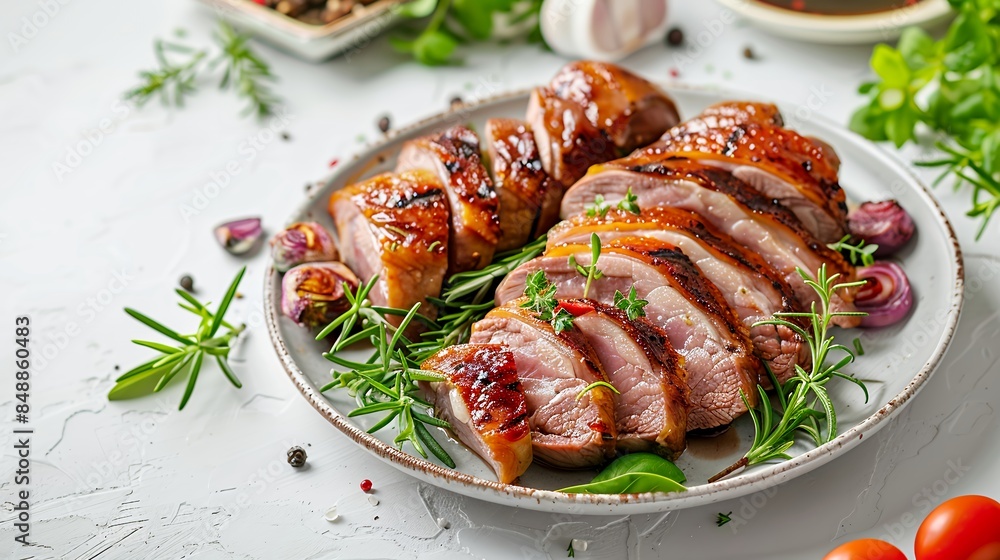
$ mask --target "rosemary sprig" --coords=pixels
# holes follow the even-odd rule
[[[852,236],[848,234],[835,243],[831,243],[827,245],[830,249],[847,254],[852,264],[856,265],[860,262],[864,266],[871,266],[874,262],[874,254],[879,247],[877,244],[867,244],[864,240],[860,240],[857,244],[851,244],[850,241]]]
[[[248,105],[243,112],[244,115],[254,114],[259,118],[273,115],[275,106],[281,101],[271,91],[266,82],[272,82],[277,79],[271,72],[269,66],[246,45],[249,37],[237,33],[227,22],[221,21],[214,38],[222,53],[210,64],[213,68],[221,63],[225,63],[225,70],[219,88],[226,89],[232,84],[238,95],[247,99]]]
[[[126,92],[125,98],[134,101],[141,106],[158,94],[165,105],[183,106],[184,98],[196,90],[195,79],[198,66],[208,53],[203,50],[196,50],[187,46],[157,39],[154,43],[154,51],[159,68],[152,70],[145,70],[138,73],[143,83]],[[171,60],[170,53],[187,56],[183,61],[175,62]]]
[[[206,67],[200,63],[209,55],[208,50],[195,50],[188,46],[157,39],[154,43],[154,51],[159,67],[153,70],[140,71],[141,83],[125,93],[125,99],[134,100],[140,107],[158,94],[165,104],[181,107],[186,96],[195,92],[199,73],[204,69],[211,71],[222,65],[226,66],[220,82],[220,89],[233,88],[239,96],[249,101],[243,115],[255,114],[259,119],[274,114],[280,99],[272,93],[267,83],[276,79],[269,67],[248,45],[249,37],[238,33],[226,22],[220,21],[218,30],[213,36],[221,52]],[[181,55],[187,55],[183,60],[173,61]]]
[[[516,267],[536,256],[544,249],[545,241],[543,237],[518,250],[499,255],[484,269],[456,274],[449,278],[440,298],[432,300],[438,308],[438,319],[434,321],[419,313],[420,302],[408,309],[373,306],[367,296],[378,280],[377,275],[353,290],[345,285],[345,293],[351,306],[317,335],[319,340],[338,332],[330,350],[324,356],[344,370],[332,372],[333,380],[321,389],[346,388],[359,405],[348,416],[386,413],[368,432],[377,432],[396,420],[398,432],[394,442],[401,447],[408,441],[422,457],[431,452],[443,463],[454,469],[455,463],[426,426],[449,428],[448,423],[433,416],[430,404],[421,398],[417,381],[443,381],[440,375],[419,369],[420,363],[440,349],[468,341],[473,324],[494,307],[493,292],[500,280]],[[374,348],[373,354],[363,363],[341,357],[346,348],[367,340]],[[418,340],[410,340],[405,333],[413,321],[422,322],[427,329]],[[397,327],[387,319],[391,316],[403,317]]]
[[[593,281],[603,277],[603,273],[598,267],[598,262],[601,252],[601,242],[599,237],[596,233],[592,233],[590,242],[591,252],[591,264],[585,267],[579,264],[572,254],[569,258],[569,264],[577,270],[577,272],[586,277],[586,282],[583,294],[584,299],[588,297],[589,289]]]
[[[109,400],[122,400],[161,391],[168,383],[180,374],[188,374],[188,382],[179,406],[179,411],[184,408],[192,394],[205,357],[214,358],[225,376],[237,389],[242,386],[229,364],[230,343],[244,331],[245,325],[234,326],[224,320],[224,316],[228,309],[245,272],[244,266],[231,283],[217,310],[213,313],[208,308],[208,304],[203,303],[187,292],[180,289],[175,290],[183,301],[179,303],[180,307],[200,317],[199,326],[193,334],[182,334],[131,308],[124,308],[127,314],[178,344],[174,346],[153,341],[136,339],[132,343],[155,350],[162,354],[130,370],[119,377],[108,395]],[[220,335],[219,330],[224,327],[226,332]]]
[[[759,322],[754,325],[780,325],[793,330],[805,340],[810,350],[812,365],[810,372],[796,364],[796,375],[782,383],[768,370],[780,409],[775,409],[762,386],[757,387],[760,397],[759,411],[750,406],[747,397],[741,390],[741,396],[747,407],[755,428],[755,437],[750,449],[739,461],[709,479],[711,483],[743,468],[776,459],[786,460],[791,458],[786,452],[795,443],[796,433],[801,432],[811,437],[817,447],[834,439],[838,433],[835,407],[825,386],[834,376],[857,384],[864,392],[867,403],[869,392],[862,381],[840,371],[855,360],[855,354],[851,349],[835,342],[828,330],[833,318],[845,316],[863,316],[867,313],[832,311],[830,304],[833,294],[840,290],[863,285],[865,281],[838,283],[839,274],[828,275],[825,263],[820,267],[815,278],[799,268],[798,273],[820,298],[820,308],[813,302],[810,312],[776,313],[774,319]],[[826,362],[834,351],[842,356],[830,366]],[[808,324],[805,329],[793,319],[806,319]]]

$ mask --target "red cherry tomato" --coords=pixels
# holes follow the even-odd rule
[[[887,542],[876,539],[859,539],[841,545],[826,555],[823,560],[906,560],[905,555],[895,546]]]
[[[876,539],[859,539],[841,545],[826,555],[823,560],[907,560],[905,555],[896,547],[888,542]]]
[[[933,510],[922,523],[916,535],[915,550],[917,560],[1000,560],[1000,502],[984,496],[969,495],[950,499]]]

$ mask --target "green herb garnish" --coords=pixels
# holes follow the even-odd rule
[[[733,512],[732,511],[728,513],[717,513],[716,523],[718,527],[722,527],[731,521],[731,517]]]
[[[127,314],[173,341],[176,345],[136,339],[133,343],[158,351],[161,355],[130,370],[119,377],[108,395],[109,400],[122,400],[147,395],[161,390],[177,376],[183,374],[188,376],[188,382],[179,406],[179,411],[184,408],[192,394],[205,357],[214,358],[225,376],[237,389],[242,386],[229,364],[230,343],[244,331],[245,325],[234,326],[223,320],[245,271],[245,267],[236,275],[215,312],[210,311],[207,304],[201,302],[184,290],[177,289],[176,293],[182,298],[180,307],[200,317],[199,325],[193,334],[182,334],[131,308],[124,308]],[[225,328],[225,334],[219,334],[220,328]]]
[[[948,0],[958,14],[943,38],[936,41],[921,29],[913,27],[905,29],[896,48],[882,44],[875,46],[870,63],[878,80],[862,84],[859,91],[869,97],[868,103],[855,112],[850,123],[851,129],[873,140],[890,140],[898,147],[916,140],[915,126],[922,123],[944,139],[938,145],[946,157],[916,165],[945,168],[934,184],[952,175],[956,189],[967,183],[973,185],[973,206],[967,215],[982,218],[977,240],[1000,204],[1000,77],[1000,11],[993,0]]]
[[[862,381],[840,371],[855,360],[855,355],[850,348],[835,342],[829,330],[832,320],[837,317],[868,315],[866,313],[833,311],[830,304],[833,294],[840,290],[864,285],[865,281],[838,283],[839,274],[829,275],[824,263],[814,278],[799,268],[798,273],[820,298],[820,308],[813,302],[810,312],[775,313],[775,319],[759,322],[754,325],[779,325],[791,329],[805,340],[809,348],[812,361],[811,371],[807,371],[799,365],[795,366],[796,375],[781,384],[769,369],[767,370],[781,409],[774,408],[763,386],[757,387],[760,397],[759,411],[751,407],[746,395],[741,390],[741,396],[747,407],[755,428],[755,437],[750,449],[739,461],[709,479],[711,483],[742,468],[776,459],[786,460],[791,458],[786,452],[795,442],[797,433],[802,432],[811,437],[817,447],[834,439],[837,434],[837,419],[834,405],[825,386],[834,376],[857,384],[863,391],[868,402],[868,390]],[[831,365],[826,362],[833,352],[841,353],[841,358]],[[789,319],[805,319],[809,325],[805,328]]]
[[[569,258],[569,265],[575,268],[578,273],[586,277],[586,282],[583,294],[583,298],[587,298],[591,284],[595,280],[603,277],[603,273],[598,267],[598,262],[601,252],[601,242],[599,237],[596,233],[592,233],[590,245],[591,249],[591,264],[586,267],[578,263],[572,254]]]
[[[574,549],[572,540],[571,540],[567,548],[567,557],[571,558],[575,558],[575,551]]]
[[[571,493],[610,494],[656,492],[678,492],[687,490],[682,484],[687,479],[680,469],[670,461],[652,453],[631,453],[617,459],[610,464],[589,483],[560,489],[559,492]]]
[[[612,385],[611,383],[603,381],[597,381],[588,385],[582,390],[577,394],[576,399],[578,401],[585,395],[592,390],[598,387],[606,387],[616,394],[620,394],[619,390]]]
[[[249,103],[243,114],[254,114],[259,118],[273,115],[280,99],[271,92],[267,83],[276,79],[268,65],[247,46],[249,37],[238,33],[226,22],[220,22],[214,37],[220,52],[205,69],[212,70],[221,65],[225,67],[220,83],[220,89],[231,88]],[[201,62],[209,53],[205,50],[196,50],[188,46],[156,39],[154,43],[154,51],[159,67],[154,70],[146,70],[139,73],[142,83],[126,93],[124,98],[134,100],[139,107],[155,96],[159,95],[165,104],[181,107],[185,97],[196,91],[196,80],[202,68]],[[179,61],[171,60],[182,55],[186,57]]]
[[[586,217],[604,217],[610,209],[610,205],[601,194],[596,194],[593,202],[585,205]]]
[[[618,202],[617,207],[621,210],[637,215],[641,215],[641,210],[637,202],[638,198],[633,192],[631,187],[628,187],[627,192],[624,198]]]
[[[494,33],[494,23],[498,16],[506,16],[510,25],[518,25],[533,19],[537,22],[528,31],[528,39],[534,42],[541,42],[541,35],[537,20],[543,0],[415,0],[399,6],[398,13],[403,16],[416,19],[430,17],[425,28],[417,33],[412,30],[403,37],[390,37],[390,42],[397,51],[410,54],[420,63],[431,66],[436,66],[456,63],[455,52],[460,43],[470,40],[485,41],[491,39]]]
[[[874,254],[879,247],[877,244],[867,244],[864,240],[860,240],[857,244],[850,244],[851,235],[847,234],[836,243],[831,243],[827,245],[830,249],[847,254],[852,264],[856,265],[860,262],[864,266],[871,266],[874,262]]]
[[[634,285],[630,288],[628,296],[623,295],[620,291],[616,290],[614,297],[614,305],[625,312],[628,318],[633,321],[640,317],[645,317],[644,307],[648,304],[647,300],[638,298],[635,286]]]

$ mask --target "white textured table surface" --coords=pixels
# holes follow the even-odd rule
[[[105,396],[118,372],[148,355],[127,342],[143,330],[121,310],[130,305],[172,324],[186,320],[171,292],[181,274],[193,274],[200,295],[216,300],[242,261],[224,253],[211,238],[212,226],[235,217],[260,214],[272,232],[300,202],[305,186],[378,132],[375,122],[385,112],[400,126],[445,108],[450,97],[493,93],[543,83],[565,60],[530,46],[477,48],[463,66],[430,70],[400,59],[381,41],[346,59],[313,66],[261,46],[282,80],[276,88],[287,100],[286,141],[238,115],[237,103],[208,83],[181,111],[131,108],[117,101],[140,68],[152,66],[152,39],[184,26],[192,42],[208,42],[212,15],[190,1],[60,0],[59,11],[27,38],[23,21],[41,10],[34,0],[11,0],[0,5],[0,26],[6,38],[0,50],[0,163],[5,175],[0,202],[0,323],[12,339],[14,316],[31,316],[35,373],[32,386],[31,547],[14,546],[13,372],[6,364],[0,394],[2,475],[0,482],[0,553],[9,558],[175,558],[224,559],[327,558],[563,558],[571,537],[591,542],[578,558],[817,558],[845,538],[882,535],[910,553],[916,525],[933,504],[963,492],[1000,496],[997,426],[1000,287],[996,223],[981,243],[973,243],[974,225],[962,216],[969,194],[936,190],[957,226],[966,252],[968,300],[956,340],[943,367],[910,407],[879,435],[835,462],[769,492],[705,508],[649,516],[596,518],[550,515],[486,504],[423,485],[374,459],[328,425],[292,388],[266,338],[260,309],[264,253],[245,261],[250,269],[232,313],[252,326],[236,370],[246,385],[238,392],[213,368],[207,369],[186,411],[175,411],[183,387],[176,385],[155,397],[109,404]],[[771,38],[739,22],[729,23],[710,2],[676,2],[672,16],[695,46],[677,52],[656,45],[624,61],[650,78],[667,80],[676,67],[683,82],[718,84],[803,105],[843,123],[858,101],[853,90],[866,75],[867,48],[810,46]],[[295,471],[285,463],[285,450],[298,443],[309,451],[309,469]],[[357,487],[363,477],[373,480],[380,504],[372,507]],[[715,512],[735,512],[728,527],[715,527]],[[336,503],[342,518],[335,523],[324,521],[323,512]],[[746,61],[740,53],[750,45],[760,60]],[[234,164],[240,172],[223,177]]]

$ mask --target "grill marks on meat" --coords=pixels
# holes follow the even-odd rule
[[[680,455],[686,445],[686,430],[689,408],[686,375],[681,358],[670,345],[665,332],[644,318],[631,320],[618,308],[587,299],[560,300],[560,307],[575,315],[573,326],[585,335],[598,356],[610,382],[620,393],[616,398],[615,416],[618,433],[618,449],[622,451],[653,451],[673,459]]]
[[[644,209],[640,215],[612,209],[605,217],[577,216],[558,225],[550,231],[548,238],[550,247],[565,243],[586,243],[595,232],[605,244],[624,237],[648,237],[676,245],[719,290],[727,302],[748,329],[756,354],[767,362],[772,371],[782,381],[794,374],[794,364],[807,366],[809,362],[808,348],[794,331],[786,327],[753,324],[772,318],[774,313],[795,311],[793,291],[781,275],[756,254],[749,251],[693,213],[671,207],[657,207]]]
[[[519,307],[520,300],[514,300],[508,305],[494,309],[482,320],[474,325],[470,343],[505,344],[514,355],[517,373],[526,397],[533,452],[536,459],[551,466],[570,469],[595,467],[601,465],[614,455],[616,436],[613,393],[607,387],[597,386],[577,400],[577,396],[590,384],[607,379],[593,350],[583,335],[574,331],[554,332],[550,324],[536,318],[527,310]]]
[[[745,111],[749,103],[728,108],[716,106],[715,113],[701,116],[671,129],[657,142],[632,154],[631,159],[638,165],[658,161],[666,157],[681,156],[702,160],[707,164],[722,167],[753,186],[765,196],[779,201],[792,211],[814,236],[825,242],[832,242],[841,238],[846,230],[846,199],[838,181],[839,161],[828,145],[818,143],[791,130],[766,122],[768,117],[757,112],[748,115]]]
[[[435,175],[425,171],[414,171],[400,174],[383,174],[339,190],[330,197],[329,210],[335,222],[339,249],[345,264],[364,282],[376,275],[380,277],[369,295],[374,305],[407,308],[422,301],[421,313],[434,317],[436,309],[426,298],[439,295],[447,264],[449,206],[443,187]],[[390,321],[397,325],[401,317],[390,316]]]
[[[678,112],[672,100],[657,86],[617,65],[594,61],[577,61],[565,65],[550,83],[549,87],[557,97],[574,102],[582,108],[589,122],[606,133],[608,137],[617,149],[627,152],[650,143],[679,122]]]
[[[621,200],[630,186],[641,208],[669,206],[697,213],[707,222],[734,239],[737,243],[758,254],[780,273],[793,289],[799,306],[807,309],[817,296],[796,271],[798,267],[813,274],[825,262],[831,273],[840,273],[846,282],[854,277],[854,268],[837,252],[831,250],[808,233],[791,213],[776,202],[764,198],[752,188],[725,171],[682,158],[667,158],[659,162],[637,165],[629,159],[619,160],[596,168],[566,193],[562,205],[563,217],[580,215],[599,193],[612,205]],[[854,290],[842,290],[833,297],[834,310],[853,311]],[[855,317],[839,317],[833,322],[842,327],[856,327],[860,320]]]
[[[449,274],[482,268],[491,261],[499,238],[500,228],[498,213],[499,202],[491,180],[481,160],[478,136],[465,126],[454,126],[439,134],[415,139],[405,143],[399,156],[396,171],[429,170],[437,174],[446,194],[451,207],[451,237],[449,245]]]
[[[496,251],[503,251],[515,249],[543,234],[558,221],[559,205],[563,191],[562,186],[549,178],[543,167],[533,133],[525,122],[514,119],[489,119],[485,127],[485,139],[489,152],[495,188],[499,202],[500,236]]]
[[[420,384],[430,389],[430,396],[438,417],[450,423],[455,434],[494,469],[500,482],[511,483],[526,471],[532,460],[532,454],[527,402],[518,378],[513,354],[503,346],[480,344],[448,347],[424,361],[421,368],[447,375],[447,381]]]
[[[688,420],[688,430],[712,428],[728,424],[747,410],[739,394],[741,388],[755,404],[756,388],[762,369],[759,360],[753,355],[747,331],[714,286],[709,283],[676,247],[655,240],[630,238],[615,240],[603,248],[597,264],[604,276],[592,283],[588,297],[609,305],[613,304],[615,290],[626,294],[633,285],[639,297],[648,301],[645,310],[647,318],[666,332],[674,349],[684,357],[691,394],[691,410]],[[586,279],[567,261],[571,254],[583,267],[591,264],[590,247],[586,245],[567,245],[557,247],[514,270],[497,288],[496,301],[501,304],[521,295],[528,275],[542,269],[550,281],[558,286],[557,296],[568,298],[582,298]]]

